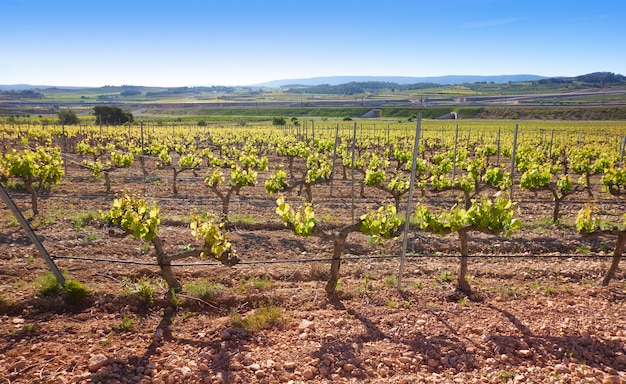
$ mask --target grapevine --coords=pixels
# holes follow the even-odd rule
[[[170,255],[166,254],[163,247],[163,242],[158,234],[161,216],[159,207],[157,203],[150,204],[144,199],[132,197],[125,193],[119,198],[114,200],[108,212],[101,212],[101,217],[110,224],[120,228],[123,232],[122,236],[130,235],[135,239],[141,240],[152,244],[155,249],[157,261],[161,269],[161,273],[170,288],[176,291],[180,291],[182,286],[173,274],[171,262],[180,259],[192,256],[205,257],[210,254],[225,265],[235,265],[238,260],[233,251],[230,243],[226,238],[223,224],[217,222],[211,217],[205,221],[195,216],[190,225],[192,233],[196,239],[204,239],[202,250],[193,249]],[[115,237],[114,232],[109,233]]]
[[[626,248],[626,214],[624,214],[622,222],[618,224],[610,222],[611,226],[606,225],[610,223],[603,223],[601,219],[595,215],[591,206],[587,205],[579,211],[576,220],[576,227],[584,236],[596,236],[604,234],[612,235],[616,236],[615,248],[613,252],[611,266],[610,266],[601,282],[601,286],[607,286],[616,273],[618,269],[622,254]]]
[[[520,220],[516,218],[515,204],[499,193],[494,200],[483,198],[473,200],[469,210],[456,205],[452,209],[434,212],[423,204],[418,204],[415,210],[415,219],[419,228],[443,236],[453,232],[458,234],[460,243],[461,263],[457,280],[459,289],[468,294],[471,290],[466,278],[469,252],[468,239],[468,232],[476,231],[499,235],[509,236],[515,230],[520,228],[521,224]]]
[[[63,162],[60,149],[56,147],[37,147],[34,151],[30,149],[25,149],[20,152],[14,149],[10,152],[5,154],[1,162],[1,166],[5,177],[15,177],[22,180],[26,190],[31,195],[31,208],[34,215],[38,215],[39,211],[37,193],[34,186],[35,183],[39,183],[40,188],[44,183],[57,184],[64,174],[63,166]]]
[[[305,237],[316,236],[333,243],[333,254],[329,279],[324,290],[329,294],[334,294],[339,278],[339,272],[341,261],[341,256],[345,247],[346,238],[352,232],[362,231],[377,242],[393,237],[401,222],[396,215],[395,207],[391,205],[384,206],[374,212],[370,212],[360,217],[356,223],[344,226],[338,229],[323,229],[317,225],[312,204],[306,203],[299,210],[295,210],[280,196],[277,200],[276,213],[295,235]]]

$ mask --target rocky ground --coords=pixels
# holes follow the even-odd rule
[[[471,258],[469,268],[472,295],[464,296],[455,291],[458,240],[453,235],[441,238],[413,231],[408,240],[409,251],[432,257],[409,257],[402,280],[403,291],[396,290],[399,259],[375,257],[399,253],[400,240],[374,246],[361,234],[349,235],[337,293],[328,297],[324,290],[330,264],[324,261],[278,263],[274,261],[329,258],[332,246],[317,238],[297,238],[281,227],[274,215],[272,197],[265,203],[244,202],[263,192],[245,193],[233,209],[237,220],[229,235],[243,263],[232,267],[210,265],[174,267],[174,272],[184,285],[183,294],[169,295],[155,266],[139,264],[154,262],[153,250],[136,240],[111,238],[97,220],[81,215],[107,208],[111,200],[98,183],[86,178],[67,178],[42,199],[42,216],[31,221],[50,254],[131,262],[117,263],[60,258],[55,260],[68,277],[88,285],[90,294],[84,302],[72,305],[57,295],[42,296],[36,279],[47,271],[44,262],[4,206],[0,210],[0,383],[424,383],[618,383],[626,381],[626,281],[622,268],[607,288],[597,285],[608,266],[614,238],[583,238],[570,226],[577,206],[566,208],[562,226],[543,225],[541,219],[549,215],[549,203],[529,198],[520,204],[528,224],[509,238],[471,234]],[[167,189],[155,184],[141,187],[149,195],[163,198],[160,203],[165,216],[161,233],[170,252],[195,244],[183,216],[210,203],[189,197],[208,195],[191,182],[181,184],[181,198],[169,199]],[[327,204],[318,216],[331,223],[345,220],[345,204]],[[22,192],[12,193],[27,214],[28,201]],[[133,184],[119,179],[116,189]],[[620,207],[620,201],[608,201],[605,206]]]

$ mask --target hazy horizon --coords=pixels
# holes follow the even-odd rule
[[[108,0],[106,4],[73,0],[4,0],[0,5],[0,39],[5,52],[0,58],[0,84],[25,84],[55,86],[94,87],[123,84],[149,86],[250,85],[282,79],[297,79],[330,76],[385,76],[430,77],[457,75],[485,76],[527,74],[549,77],[582,75],[593,72],[626,73],[626,55],[622,40],[625,34],[626,2],[618,0],[578,1],[551,0],[545,1],[452,0],[436,2],[390,0],[383,3],[374,1],[308,1],[270,0],[262,2],[238,0],[228,2],[189,0],[173,2],[161,0]]]

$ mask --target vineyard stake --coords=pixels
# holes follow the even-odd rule
[[[330,187],[329,196],[332,197],[333,189],[333,184],[335,172],[335,165],[336,161],[337,153],[338,138],[339,124],[336,125],[335,134],[335,139],[333,153],[333,157],[330,183]]]
[[[389,145],[389,133],[390,127],[389,129],[389,124],[387,124],[387,145]]]
[[[549,156],[551,159],[552,155],[553,148],[554,134],[554,129],[552,129],[551,132],[551,138],[549,148]]]
[[[452,183],[454,184],[455,179],[456,163],[457,154],[458,134],[458,124],[456,125],[455,134],[455,139],[453,153],[453,159],[452,178]]]
[[[351,190],[351,219],[353,223],[355,220],[355,181],[355,148],[356,140],[357,124],[358,123],[354,122],[353,127],[352,151],[351,168],[351,185],[352,183]]]
[[[4,187],[0,183],[0,195],[15,216],[31,241],[37,248],[44,259],[49,268],[53,273],[61,286],[65,286],[65,279],[45,248],[36,235]]]
[[[408,239],[408,234],[410,222],[411,208],[413,194],[415,181],[417,157],[418,155],[418,147],[421,130],[421,111],[418,115],[416,128],[415,139],[412,163],[409,192],[408,194],[407,207],[403,240],[401,256],[397,282],[397,287],[400,291],[402,287],[402,278],[406,261],[406,255]]]
[[[515,162],[516,152],[517,148],[518,130],[518,124],[516,124],[514,130],[513,147],[512,151],[511,164],[511,180],[514,180]],[[513,201],[513,187],[514,183],[512,181],[510,188],[509,195],[509,199]]]
[[[500,162],[501,144],[501,129],[502,128],[498,127],[497,140],[497,156],[496,165],[499,166]]]
[[[622,136],[622,147],[621,152],[619,158],[619,163],[620,167],[624,165],[624,148],[626,148],[626,135],[624,136]]]

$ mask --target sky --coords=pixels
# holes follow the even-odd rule
[[[387,0],[383,1],[349,0],[0,0],[0,84],[20,84],[66,86],[138,85],[159,86],[251,85],[274,80],[332,76],[417,76],[531,74],[545,76],[576,76],[593,72],[611,72],[626,75],[626,0]]]

